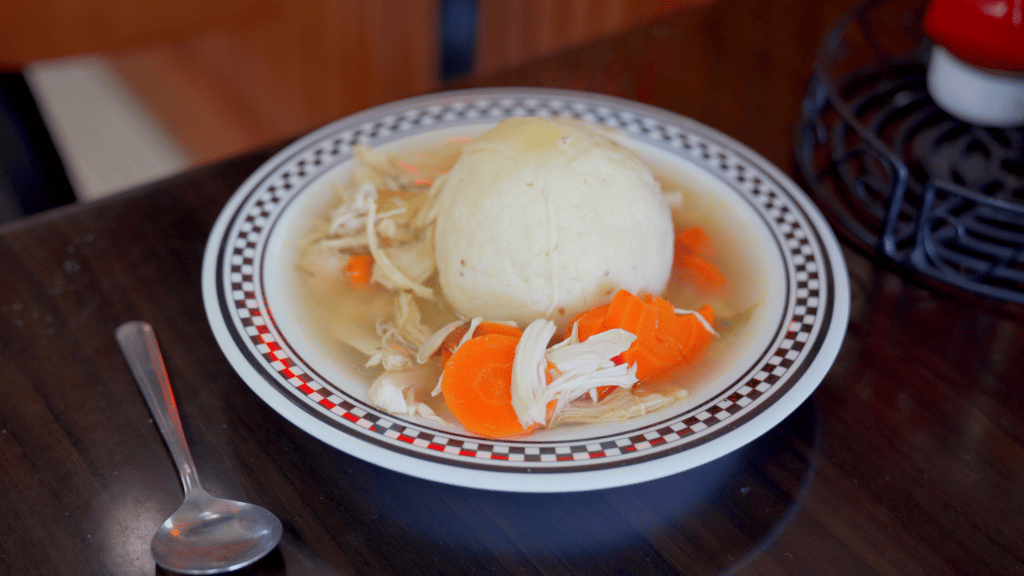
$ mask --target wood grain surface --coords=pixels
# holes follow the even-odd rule
[[[202,252],[214,219],[236,187],[275,150],[247,154],[90,205],[59,209],[0,227],[0,575],[158,575],[148,549],[150,535],[181,501],[181,487],[166,449],[112,337],[117,324],[136,317],[153,323],[163,348],[187,435],[205,487],[217,495],[260,503],[281,517],[286,533],[277,551],[241,574],[565,574],[1010,574],[1024,571],[1024,437],[1024,327],[1018,309],[923,287],[862,253],[846,249],[853,299],[849,331],[836,364],[812,397],[776,428],[734,453],[696,469],[653,482],[596,492],[544,495],[475,491],[407,477],[355,459],[300,431],[262,402],[230,369],[207,324],[199,290]],[[708,4],[641,28],[458,86],[535,85],[585,90],[632,98],[692,117],[739,139],[794,176],[792,141],[815,50],[827,29],[853,1],[741,0]]]

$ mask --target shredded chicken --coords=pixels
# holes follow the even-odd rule
[[[698,312],[694,310],[680,309],[674,309],[674,313],[678,315],[686,314],[695,316],[695,317],[704,328],[707,331],[712,335],[716,337],[720,337],[719,333],[715,330],[707,320]]]
[[[483,320],[481,317],[476,317],[471,320],[469,326],[457,345],[453,348],[452,353],[456,351],[467,341],[472,338],[475,333],[476,329]],[[441,380],[443,377],[443,371],[439,378],[436,386],[431,393],[432,396],[436,396],[441,394],[442,390],[441,386],[442,386]],[[463,322],[459,324],[465,324]]]
[[[417,295],[426,298],[433,298],[433,290],[413,280],[394,264],[380,245],[379,239],[376,233],[376,201],[371,201],[366,220],[366,230],[369,250],[374,259],[374,280],[392,289],[410,290]]]
[[[444,326],[429,336],[420,347],[417,353],[417,359],[418,363],[422,364],[428,361],[440,348],[447,336],[452,333],[455,329],[464,324],[464,320],[455,320]]]
[[[554,323],[539,319],[529,325],[521,338],[513,361],[512,404],[521,425],[525,428],[535,423],[543,424],[563,411],[576,399],[589,394],[595,403],[598,399],[597,388],[603,386],[616,386],[627,389],[637,382],[635,367],[615,363],[613,359],[630,347],[637,336],[624,330],[614,329],[595,334],[584,342],[579,342],[574,329],[568,344],[558,344],[548,349],[547,345],[554,332]],[[548,365],[554,366],[552,377],[548,382]]]
[[[401,337],[418,350],[431,335],[431,331],[422,321],[421,313],[413,295],[407,292],[400,292],[394,302],[394,313],[396,329]]]
[[[391,414],[407,416],[419,416],[442,423],[446,422],[426,403],[425,387],[424,383],[431,381],[432,368],[421,366],[398,372],[386,372],[377,377],[368,390],[368,396],[374,405]]]
[[[550,426],[572,423],[591,423],[616,422],[643,416],[651,412],[661,409],[689,396],[689,391],[684,388],[669,394],[660,394],[656,393],[641,395],[626,389],[617,389],[599,403],[584,402],[569,404],[562,410],[555,414]]]
[[[546,420],[546,403],[544,399],[544,393],[547,383],[546,362],[544,355],[549,342],[556,330],[554,322],[542,319],[538,319],[527,326],[516,347],[513,361],[511,390],[512,394],[511,402],[517,418],[524,429],[536,424],[544,424]]]
[[[598,400],[597,388],[601,386],[617,386],[628,389],[637,382],[635,367],[615,363],[612,359],[628,349],[637,337],[633,334],[622,329],[612,329],[594,335],[582,343],[578,342],[554,349],[549,350],[546,355],[547,361],[554,365],[559,374],[545,388],[544,397],[547,401],[557,399],[555,414],[563,410],[568,403],[588,393],[594,401]]]

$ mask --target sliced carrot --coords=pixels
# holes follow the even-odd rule
[[[680,346],[683,357],[688,361],[692,362],[707,350],[715,336],[692,314],[687,314],[678,316],[680,323],[689,324],[693,335],[691,340],[685,348]],[[697,312],[712,326],[714,326],[714,314],[711,306],[705,305],[700,308]]]
[[[345,274],[354,287],[363,288],[370,286],[372,275],[372,269],[374,261],[372,256],[368,255],[351,255],[345,267]]]
[[[663,363],[675,363],[678,359],[671,347],[661,346],[655,336],[659,324],[658,311],[653,304],[655,297],[648,295],[641,299],[625,290],[620,290],[613,299],[610,305],[603,324],[604,330],[618,328],[631,332],[638,337],[629,348],[620,356],[627,365],[637,365],[637,379],[643,380],[661,371]]]
[[[646,305],[642,299],[625,290],[619,290],[610,304],[603,325],[605,330],[616,328],[620,328],[636,335],[653,332],[656,327],[656,316],[653,309]]]
[[[619,290],[609,304],[599,306],[576,315],[572,322],[578,323],[578,335],[581,342],[593,335],[611,329],[622,329],[632,333],[637,337],[627,350],[612,359],[616,364],[635,366],[638,380],[642,382],[656,377],[684,364],[692,362],[703,353],[713,340],[714,334],[692,314],[677,314],[672,304],[665,299],[648,294],[638,297],[625,290]],[[698,312],[703,316],[709,325],[714,326],[714,314],[711,306],[703,306]],[[599,401],[615,390],[616,386],[602,386],[597,388]],[[571,335],[571,323],[564,336]],[[455,344],[460,340],[464,331],[457,336]]]
[[[637,378],[642,380],[649,379],[680,363],[683,359],[679,347],[670,335],[678,320],[673,307],[669,302],[661,298],[651,297],[648,304],[654,310],[657,320],[655,331],[641,339],[638,345],[638,356],[642,350],[643,362],[638,364]]]
[[[480,336],[492,334],[497,334],[515,337],[518,339],[522,334],[522,330],[516,327],[496,322],[483,321],[478,325],[473,334],[474,338]],[[444,340],[438,351],[445,363],[450,359],[454,350],[456,349],[468,330],[470,322],[467,322],[453,330]]]
[[[667,300],[649,295],[639,298],[623,290],[616,294],[605,317],[603,329],[622,328],[638,336],[630,347],[619,356],[629,366],[635,366],[638,380],[643,381],[654,377],[686,361],[692,361],[703,352],[713,339],[711,334],[693,315],[677,315],[673,306]],[[702,315],[713,325],[714,318],[710,305],[701,308]]]
[[[691,315],[681,315],[676,317],[667,327],[663,336],[666,340],[671,341],[678,349],[681,355],[685,358],[689,358],[689,350],[693,347],[697,340],[698,336],[698,331],[704,330],[704,327],[700,325],[699,321]]]
[[[683,314],[677,316],[675,321],[665,333],[665,337],[678,347],[683,361],[692,362],[704,352],[714,339],[714,335],[707,328],[694,314]],[[710,306],[704,306],[698,311],[712,327],[714,322],[714,314]]]
[[[524,429],[519,422],[511,402],[511,386],[512,366],[518,337],[499,334],[491,334],[470,339],[460,347],[446,364],[441,383],[442,392],[447,406],[462,425],[469,431],[491,438],[501,438],[526,434],[535,428]]]
[[[677,259],[681,262],[680,267],[686,270],[702,291],[709,293],[719,290],[725,286],[726,282],[726,278],[719,269],[706,259],[700,256],[693,254],[689,254]]]
[[[636,376],[639,381],[646,381],[679,364],[682,358],[679,352],[678,347],[671,343],[665,342],[659,342],[652,337],[648,337],[642,340],[638,339],[626,354],[630,365],[636,364]]]
[[[609,308],[611,304],[605,304],[577,314],[569,324],[563,338],[568,338],[572,331],[572,325],[578,322],[578,337],[581,342],[585,341],[591,336],[605,330],[603,324]]]
[[[673,306],[666,300],[662,298],[655,297],[648,295],[643,301],[653,308],[657,319],[656,330],[659,334],[664,331],[667,325],[674,321],[676,317]]]
[[[702,227],[693,227],[682,232],[678,233],[675,239],[675,248],[676,254],[682,253],[705,253],[710,246],[710,242],[706,233]]]
[[[628,365],[636,365],[636,375],[638,380],[647,380],[679,363],[682,359],[678,346],[673,342],[661,339],[659,332],[651,332],[638,337],[627,351],[621,354]]]
[[[677,234],[674,247],[674,266],[684,271],[693,282],[699,290],[708,294],[716,292],[724,287],[726,283],[726,276],[709,260],[710,241],[705,231],[699,227],[694,227]]]

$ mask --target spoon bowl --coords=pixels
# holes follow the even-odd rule
[[[185,574],[211,574],[239,569],[260,559],[276,547],[282,535],[281,521],[269,511],[256,505],[213,497],[202,488],[188,448],[167,373],[152,326],[145,322],[131,321],[118,327],[115,336],[177,465],[185,491],[185,499],[181,507],[161,525],[152,539],[151,550],[156,563],[162,568]]]
[[[151,545],[152,554],[160,566],[188,574],[204,574],[234,570],[254,562],[265,555],[276,546],[281,536],[280,522],[268,510],[251,504],[217,498],[201,489],[192,491],[177,511],[163,523],[154,536]]]

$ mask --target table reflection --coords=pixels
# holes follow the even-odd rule
[[[526,554],[539,559],[569,558],[577,571],[597,570],[625,574],[676,572],[665,559],[703,557],[714,572],[735,570],[769,544],[794,515],[814,475],[818,429],[818,409],[810,399],[778,426],[742,448],[697,468],[656,480],[628,486],[595,491],[537,494],[477,490],[422,480],[357,460],[294,429],[288,436],[291,454],[304,454],[308,469],[303,487],[306,500],[318,500],[323,513],[319,518],[290,519],[284,514],[285,531],[280,558],[261,562],[253,573],[270,574],[320,555],[317,541],[306,539],[308,521],[325,525],[341,546],[352,549],[349,558],[332,559],[344,565],[364,546],[386,547],[397,557],[425,555],[448,562],[452,571],[469,570]],[[323,566],[303,566],[301,573],[328,573]],[[354,567],[356,573],[374,573],[373,566]],[[402,557],[398,565],[416,560]],[[722,540],[723,531],[732,532],[730,537]],[[355,502],[359,509],[348,509]]]

